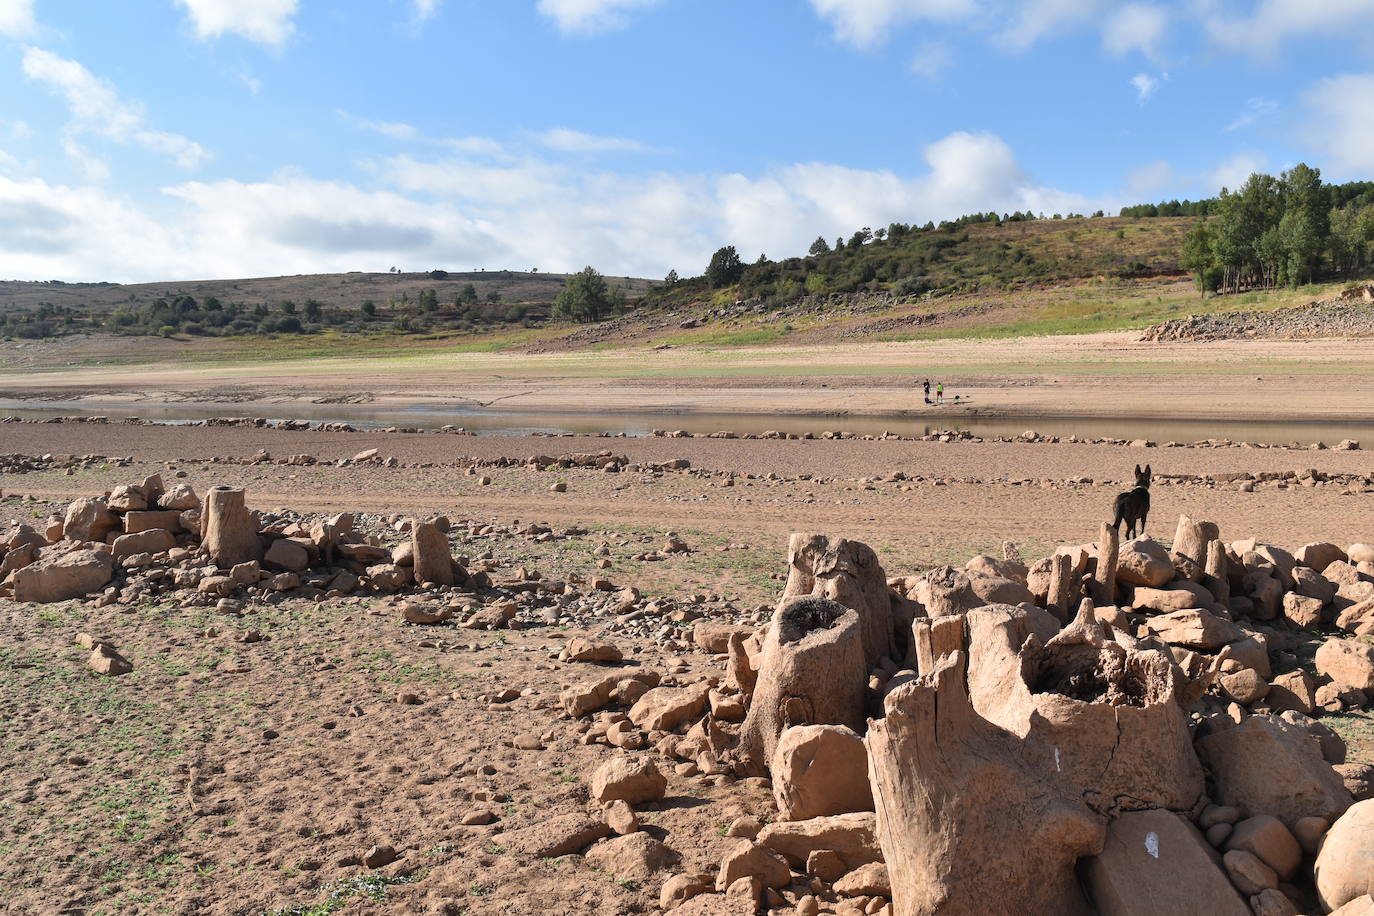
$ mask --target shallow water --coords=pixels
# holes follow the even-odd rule
[[[56,416],[138,417],[165,423],[185,423],[213,417],[256,417],[346,423],[363,430],[395,426],[431,429],[446,425],[462,427],[480,435],[577,434],[619,434],[642,437],[657,429],[705,433],[727,430],[742,434],[774,430],[785,433],[820,433],[828,430],[877,435],[888,432],[912,437],[956,428],[984,438],[1017,436],[1030,429],[1042,435],[1188,442],[1215,439],[1272,444],[1333,444],[1348,438],[1374,445],[1374,423],[1332,423],[1031,417],[1001,418],[866,416],[723,413],[551,412],[478,409],[456,405],[451,408],[326,405],[290,408],[289,412],[277,412],[268,404],[137,405],[128,403],[0,401],[0,416],[11,415],[27,419],[44,419]]]

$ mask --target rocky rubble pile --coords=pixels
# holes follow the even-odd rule
[[[799,913],[887,914],[1088,913],[1365,914],[1374,912],[1374,767],[1345,762],[1345,744],[1320,717],[1370,706],[1374,692],[1374,546],[1309,544],[1293,552],[1251,540],[1223,542],[1215,525],[1184,516],[1170,550],[1148,538],[1121,544],[1108,527],[1098,543],[1069,547],[1028,566],[1012,548],[917,576],[888,576],[870,547],[839,538],[793,535],[785,593],[769,623],[759,628],[698,622],[694,641],[725,660],[723,675],[692,683],[622,662],[614,645],[570,645],[566,658],[616,666],[565,689],[559,699],[586,743],[607,744],[618,753],[591,776],[588,816],[516,838],[541,854],[581,852],[615,877],[638,881],[662,875],[660,906],[682,916],[795,908]],[[672,874],[679,855],[659,837],[642,833],[634,806],[664,798],[666,762],[677,777],[750,781],[771,789],[777,812],[736,820],[726,835],[737,838],[713,874]]]
[[[1332,338],[1360,338],[1374,335],[1374,286],[1358,286],[1346,290],[1338,297],[1313,302],[1303,306],[1263,312],[1225,312],[1172,319],[1146,329],[1140,340],[1149,342],[1210,341],[1240,338],[1313,339]]]

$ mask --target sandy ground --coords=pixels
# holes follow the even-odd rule
[[[1202,344],[1141,344],[1131,332],[997,341],[962,340],[717,350],[696,349],[593,351],[557,354],[418,352],[363,358],[285,360],[218,365],[163,362],[136,368],[61,366],[60,355],[52,354],[42,366],[0,372],[0,399],[82,399],[150,405],[191,402],[209,405],[271,405],[277,415],[292,405],[348,403],[417,407],[474,406],[533,411],[698,411],[715,413],[886,414],[953,418],[959,415],[1250,419],[1367,420],[1374,391],[1374,341],[1231,341]],[[971,401],[963,407],[925,408],[914,388],[926,377],[946,382],[948,394],[960,393]]]

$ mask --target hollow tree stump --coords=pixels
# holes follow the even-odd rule
[[[858,615],[867,670],[878,666],[883,658],[897,659],[904,656],[904,646],[901,656],[894,637],[892,598],[885,573],[874,551],[864,543],[823,535],[794,533],[789,540],[789,573],[782,600],[803,596],[814,596],[828,599],[854,611]]]
[[[780,607],[768,629],[758,659],[753,694],[732,761],[739,775],[761,775],[766,772],[782,732],[793,725],[846,725],[861,735],[865,728],[865,704],[869,667],[865,659],[860,615],[830,600],[808,596],[787,601]]]
[[[202,520],[202,544],[213,561],[220,569],[229,569],[236,565],[261,558],[261,544],[258,537],[256,517],[245,507],[245,493],[244,489],[225,486],[214,486],[206,492]]]
[[[455,581],[452,558],[448,538],[433,521],[423,521],[412,519],[411,531],[415,582],[420,583],[431,583],[443,586],[452,586]]]

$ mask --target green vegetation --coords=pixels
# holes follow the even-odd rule
[[[624,309],[624,297],[620,290],[610,288],[603,275],[589,266],[570,278],[567,284],[554,301],[553,314],[557,317],[579,322],[597,322]]]
[[[1321,276],[1354,278],[1374,263],[1374,182],[1360,182],[1337,186],[1323,185],[1319,171],[1301,163],[1278,176],[1254,173],[1237,192],[1224,191],[1184,239],[1182,265],[1193,272],[1200,292],[1230,292],[1287,285],[1295,287]]]
[[[393,877],[382,875],[370,874],[357,876],[332,883],[324,888],[327,895],[324,900],[313,904],[302,904],[269,911],[263,916],[327,916],[342,909],[358,897],[377,902],[385,899],[388,886],[411,883],[415,877]]]

